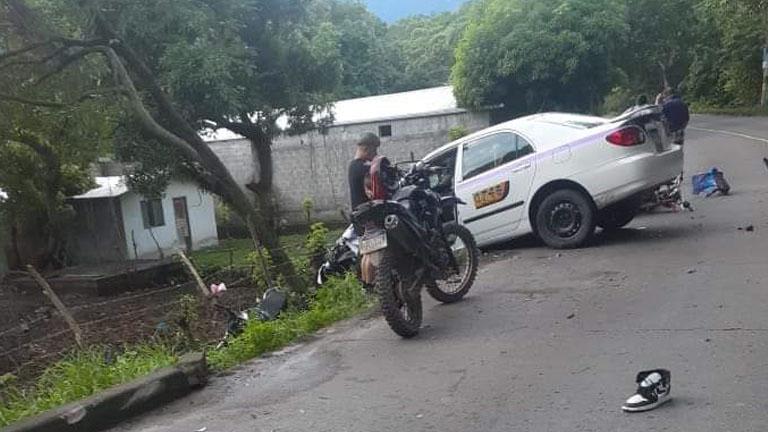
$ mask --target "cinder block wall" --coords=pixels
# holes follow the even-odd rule
[[[354,154],[356,142],[363,133],[370,132],[378,134],[379,126],[390,125],[392,129],[392,137],[383,137],[380,152],[394,162],[410,160],[411,153],[418,159],[435,149],[449,142],[448,133],[451,128],[461,126],[472,132],[491,126],[489,112],[476,113],[462,113],[361,124],[332,126],[324,136],[317,131],[293,137],[286,136],[280,137],[273,143],[273,153],[275,172],[274,182],[275,192],[279,199],[279,209],[282,218],[290,224],[302,224],[305,220],[302,202],[309,197],[314,205],[313,219],[334,222],[341,221],[340,209],[349,210],[349,196],[347,180],[347,166]],[[258,178],[255,171],[250,143],[245,139],[210,143],[213,148],[241,185]]]

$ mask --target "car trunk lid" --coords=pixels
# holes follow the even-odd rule
[[[649,143],[657,153],[662,153],[668,151],[671,147],[672,143],[666,131],[663,119],[662,108],[657,105],[646,105],[630,110],[619,116],[613,119],[609,122],[617,127],[632,126],[636,126],[642,129],[648,138]]]

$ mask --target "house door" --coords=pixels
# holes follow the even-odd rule
[[[186,199],[185,197],[180,197],[178,198],[173,198],[174,215],[177,235],[179,243],[184,245],[187,252],[192,252],[192,239]]]

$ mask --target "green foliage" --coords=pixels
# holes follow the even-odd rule
[[[166,346],[157,344],[127,346],[124,351],[110,359],[112,350],[108,348],[93,348],[73,353],[49,367],[36,381],[31,388],[19,388],[12,385],[0,386],[0,428],[25,418],[62,405],[88,397],[99,391],[124,383],[148,374],[157,369],[172,365],[178,361],[176,353]]]
[[[328,241],[329,231],[325,224],[321,223],[315,223],[310,227],[310,231],[307,236],[306,242],[304,248],[309,256],[312,256],[325,250]]]
[[[692,49],[702,37],[705,30],[699,22],[696,12],[696,5],[701,0],[679,0],[675,1],[657,0],[626,0],[628,32],[626,48],[620,55],[622,60],[620,65],[629,78],[630,90],[637,92],[643,92],[654,96],[663,90],[666,80],[670,86],[676,87],[684,80],[696,50]]]
[[[760,89],[762,80],[761,59],[761,47],[768,44],[768,3],[761,0],[742,0],[736,1],[702,0],[699,4],[697,10],[702,36],[692,50],[694,55],[684,87],[689,98],[702,105],[726,107],[753,106],[759,101]]]
[[[455,56],[454,52],[467,24],[469,6],[453,13],[445,13],[428,16],[417,16],[404,19],[397,22],[390,26],[387,32],[386,41],[395,55],[389,60],[398,64],[402,74],[401,84],[404,89],[414,89],[445,85],[450,79],[450,71],[454,63]]]
[[[273,261],[268,251],[262,249],[261,251],[251,251],[248,256],[248,261],[252,268],[252,281],[258,286],[266,288],[270,285],[268,278],[268,276],[274,277],[272,270],[273,270]],[[266,270],[270,274],[265,273],[265,268]]]
[[[623,5],[617,0],[481,0],[472,13],[469,25],[456,51],[456,62],[451,73],[456,95],[462,105],[475,108],[502,103],[511,112],[533,112],[552,109],[577,110],[588,110],[596,107],[610,88],[610,72],[614,59],[613,55],[621,46],[622,37],[627,30]]]
[[[614,87],[606,97],[600,110],[603,115],[615,115],[625,111],[628,107],[632,106],[636,97],[632,91],[623,87]]]
[[[469,134],[469,132],[465,126],[461,125],[453,127],[448,131],[448,137],[450,141],[458,140],[459,139]]]
[[[349,275],[344,278],[330,280],[321,288],[310,302],[308,309],[304,311],[284,314],[278,320],[269,322],[251,321],[243,333],[220,350],[209,353],[208,358],[210,365],[217,370],[225,369],[258,356],[264,353],[278,349],[304,336],[312,333],[337,321],[348,318],[370,306],[370,301],[365,295],[355,276]]]
[[[304,199],[302,203],[302,207],[304,211],[307,223],[310,224],[311,222],[311,215],[314,207],[314,203],[310,197],[308,197]]]

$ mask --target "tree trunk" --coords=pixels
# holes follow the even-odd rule
[[[228,204],[246,221],[251,221],[251,234],[256,236],[268,250],[278,273],[282,275],[289,290],[301,295],[305,294],[306,289],[286,253],[280,246],[279,238],[262,214],[261,209],[248,199],[244,190],[235,180],[216,154],[210,148],[196,133],[190,134],[191,126],[182,119],[143,64],[126,46],[120,52],[125,52],[127,57],[119,57],[113,49],[107,47],[104,51],[118,83],[124,86],[134,115],[139,126],[147,133],[159,141],[182,152],[190,161],[200,165],[202,169],[196,173],[196,180],[205,188],[219,196]],[[147,110],[123,62],[124,61],[134,69],[144,87],[152,88],[153,99],[161,98],[163,102],[158,102],[164,118],[171,124],[167,127],[160,124]]]

